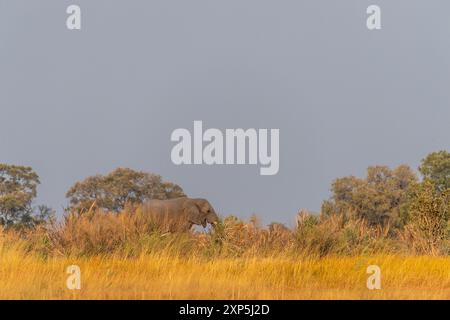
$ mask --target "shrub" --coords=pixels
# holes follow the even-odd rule
[[[436,185],[429,180],[416,185],[410,189],[409,196],[409,200],[405,210],[406,214],[405,220],[409,222],[405,228],[404,237],[416,251],[422,253],[437,254],[445,241],[449,239],[450,199],[450,189],[440,192]]]
[[[407,192],[408,186],[417,180],[416,176],[408,166],[402,165],[393,170],[383,166],[375,166],[367,168],[367,176],[363,179],[351,176],[337,179],[332,183],[332,195],[330,199],[325,201],[322,206],[322,213],[329,215],[336,214],[342,215],[347,218],[363,219],[372,225],[395,225],[399,223],[400,209],[405,201]]]

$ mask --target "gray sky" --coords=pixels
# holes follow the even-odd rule
[[[66,203],[65,192],[75,181],[122,166],[161,174],[165,179],[179,183],[190,196],[208,198],[220,213],[247,217],[253,213],[259,214],[265,223],[275,220],[290,223],[300,207],[318,211],[322,200],[328,197],[330,184],[334,178],[350,174],[363,175],[366,167],[372,164],[398,165],[404,162],[416,168],[421,158],[431,151],[450,148],[450,2],[446,0],[370,0],[304,0],[218,0],[120,0],[72,1],[50,0],[0,0],[0,162],[30,165],[41,175],[38,203],[46,203],[58,210]],[[280,170],[277,176],[260,176],[258,166],[174,166],[170,159],[171,148],[170,133],[177,128],[192,128],[193,120],[202,120],[205,128],[280,128]],[[66,7],[76,3],[82,8],[82,31],[69,31],[66,27]],[[382,31],[369,31],[366,27],[366,7],[376,3],[382,8]]]

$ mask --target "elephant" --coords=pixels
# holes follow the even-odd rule
[[[150,200],[144,203],[143,208],[143,213],[150,216],[153,221],[169,231],[189,231],[193,225],[202,225],[205,229],[208,223],[215,227],[219,221],[219,218],[215,211],[209,202],[205,199],[198,198],[194,199],[186,197],[164,200]]]

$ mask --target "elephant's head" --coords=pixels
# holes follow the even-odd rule
[[[209,202],[205,199],[186,199],[184,207],[187,212],[188,219],[192,224],[201,225],[204,227],[206,227],[208,223],[214,226],[219,222],[219,218],[215,211]]]

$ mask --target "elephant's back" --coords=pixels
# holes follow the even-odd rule
[[[184,198],[175,198],[177,199],[159,200],[150,200],[144,203],[144,212],[151,213],[162,214],[166,214],[170,215],[178,212],[181,211],[184,202]]]
[[[143,206],[143,211],[146,213],[162,213],[162,211],[166,211],[164,209],[166,206],[162,200],[150,200],[146,202],[145,202]]]

